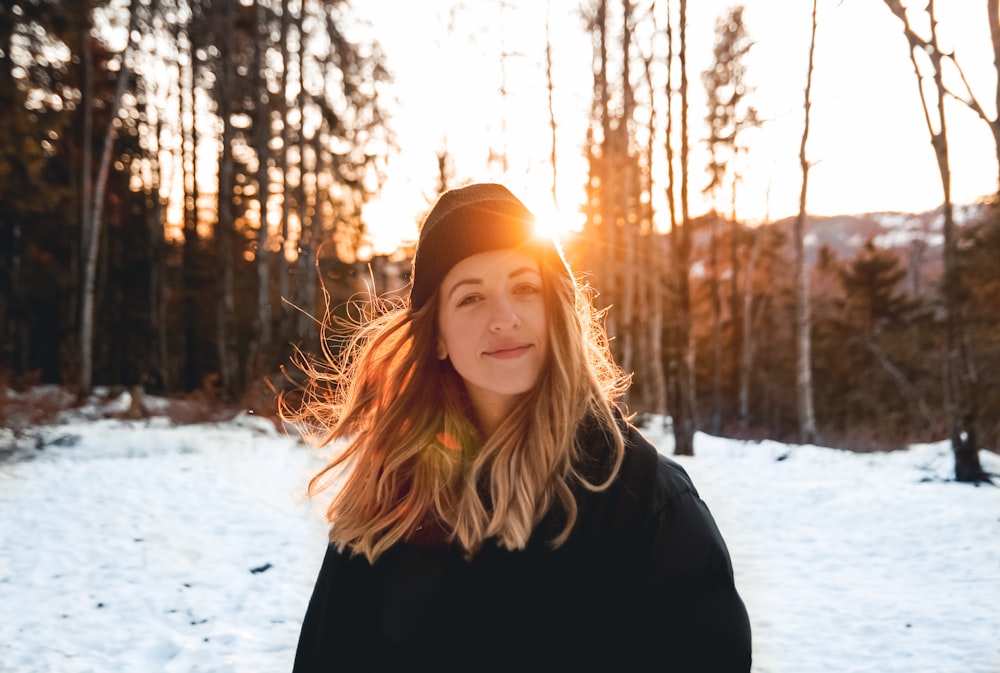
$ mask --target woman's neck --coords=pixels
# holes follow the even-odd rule
[[[516,399],[507,397],[500,399],[477,399],[473,396],[472,405],[476,415],[476,421],[484,440],[489,439],[496,431],[505,419],[509,417],[516,405]]]

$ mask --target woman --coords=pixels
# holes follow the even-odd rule
[[[289,417],[314,429],[319,445],[341,439],[344,448],[310,483],[310,496],[339,481],[326,515],[332,525],[325,557],[301,630],[293,671],[568,671],[591,670],[748,671],[751,655],[749,622],[723,538],[684,469],[659,453],[621,414],[615,402],[629,382],[611,360],[602,326],[553,241],[536,236],[531,212],[502,185],[483,183],[449,191],[442,195],[423,223],[413,263],[409,301],[372,318],[350,337],[343,352],[324,369],[306,364],[311,380],[301,409]]]

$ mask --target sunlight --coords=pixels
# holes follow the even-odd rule
[[[409,201],[398,198],[390,186],[384,190],[382,198],[372,200],[363,206],[364,218],[367,225],[366,237],[373,254],[390,254],[402,245],[412,244],[417,240],[419,233],[418,223],[421,217],[421,212],[428,208],[423,200]]]
[[[552,22],[559,211],[551,202],[552,143],[544,65],[546,3],[508,2],[506,21],[515,18],[520,31],[495,30],[500,17],[495,6],[429,11],[422,4],[402,5],[390,16],[371,16],[396,74],[394,90],[407,107],[395,119],[399,151],[383,191],[364,207],[375,247],[385,251],[416,238],[416,223],[428,209],[436,188],[433,159],[444,144],[452,167],[451,184],[487,179],[504,183],[529,206],[546,234],[561,238],[582,229],[581,203],[586,199],[587,162],[581,149],[593,100],[592,43],[575,21]],[[879,2],[825,6],[821,20],[826,35],[853,35],[872,50],[851,50],[824,43],[817,53],[812,120],[806,153],[812,165],[806,207],[811,215],[890,211],[919,212],[935,208],[941,201],[940,181],[921,110],[905,40],[893,15]],[[748,78],[759,113],[769,124],[746,133],[736,217],[752,224],[796,215],[802,183],[798,154],[802,136],[804,71],[801,58],[808,52],[808,5],[748,0],[746,20],[755,44],[749,60]],[[689,204],[693,217],[711,209],[703,194],[708,157],[697,120],[703,115],[705,92],[697,77],[711,64],[714,21],[726,5],[720,0],[691,4],[688,15],[689,59],[691,129]],[[959,103],[949,99],[953,199],[966,204],[995,190],[996,171],[989,128]],[[974,91],[990,91],[996,73],[980,3],[955,2],[939,7],[947,44],[955,43]],[[653,161],[653,205],[657,230],[669,231],[666,159],[658,154]],[[437,48],[419,52],[413,49],[414,25],[424,34],[437,36]],[[658,125],[654,147],[664,148],[664,125]],[[460,37],[463,30],[478,35],[472,44]],[[662,115],[667,101],[658,99],[657,113]],[[496,54],[518,54],[498,62]],[[772,19],[783,10],[783,21]]]
[[[549,201],[540,205],[535,206],[532,210],[536,217],[535,224],[535,236],[550,238],[557,241],[563,241],[570,235],[581,230],[583,222],[581,213],[567,213],[558,209]]]

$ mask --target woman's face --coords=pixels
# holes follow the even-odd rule
[[[533,257],[513,249],[503,249],[476,254],[463,259],[450,270],[441,284],[438,314],[439,337],[436,352],[440,359],[450,358],[452,365],[464,381],[474,407],[487,430],[493,430],[517,398],[535,385],[542,370],[548,346],[545,304],[539,265]]]

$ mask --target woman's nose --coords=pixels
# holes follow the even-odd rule
[[[505,296],[501,296],[492,302],[490,318],[490,329],[493,331],[500,331],[515,327],[520,324],[520,319],[515,306],[510,297]]]

